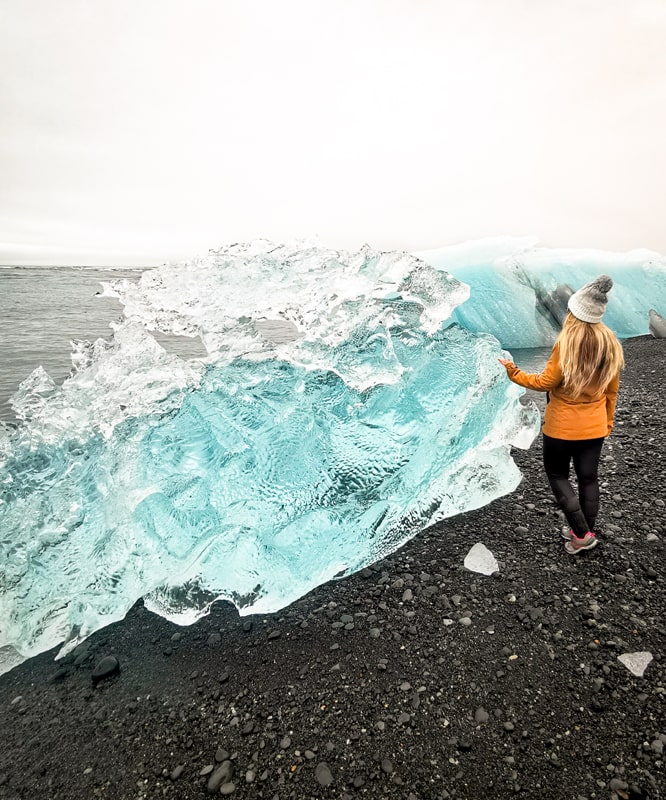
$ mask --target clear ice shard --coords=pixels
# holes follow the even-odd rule
[[[527,348],[552,345],[556,339],[570,293],[604,272],[614,280],[604,321],[622,338],[647,334],[651,319],[650,310],[666,316],[666,257],[646,249],[620,253],[588,249],[551,249],[537,246],[539,241],[533,237],[497,237],[416,253],[419,257],[436,268],[447,270],[470,286],[471,298],[452,312],[452,319],[471,331],[482,331],[494,335],[505,348]]]
[[[493,554],[483,543],[479,542],[474,545],[470,550],[464,560],[464,565],[466,569],[481,574],[490,575],[498,571],[499,567],[497,560]]]
[[[653,658],[652,654],[648,651],[640,651],[638,652],[624,653],[618,656],[618,660],[633,674],[638,677],[642,677],[645,671]]]

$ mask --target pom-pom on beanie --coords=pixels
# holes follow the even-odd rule
[[[606,275],[601,275],[575,292],[568,300],[568,309],[579,320],[590,323],[599,323],[606,309],[608,299],[607,295],[613,285],[612,279]]]

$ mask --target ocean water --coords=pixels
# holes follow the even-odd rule
[[[60,266],[56,267],[8,267],[0,269],[0,419],[12,422],[15,418],[9,400],[23,380],[40,364],[59,385],[71,371],[71,341],[105,338],[111,335],[110,323],[122,318],[122,306],[116,298],[101,296],[102,287],[100,282],[125,278],[137,281],[144,269],[102,269]],[[203,355],[203,348],[194,340],[158,335],[157,339],[170,351],[189,357]]]

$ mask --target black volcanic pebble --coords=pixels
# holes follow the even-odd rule
[[[97,685],[101,681],[120,673],[120,661],[114,656],[106,656],[99,661],[92,672],[92,679],[93,685]]]
[[[213,794],[217,793],[223,784],[230,782],[233,775],[233,763],[229,760],[225,760],[210,776],[207,783],[207,789],[208,793]]]
[[[48,683],[56,683],[61,681],[69,675],[69,671],[64,667],[59,669],[53,674],[48,678]]]
[[[333,777],[329,767],[325,762],[320,762],[315,769],[315,776],[318,783],[322,786],[329,786],[333,781]]]

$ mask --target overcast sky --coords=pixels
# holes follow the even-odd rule
[[[143,263],[190,256],[225,243],[263,236],[279,240],[316,236],[329,246],[355,248],[366,241],[377,248],[423,249],[496,234],[535,234],[547,245],[624,249],[647,247],[666,253],[666,0],[265,0],[0,0],[0,263]]]

